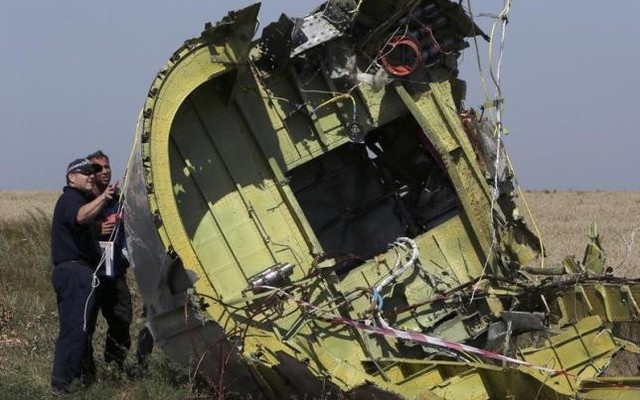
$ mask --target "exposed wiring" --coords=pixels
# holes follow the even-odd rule
[[[487,87],[485,75],[482,62],[482,58],[480,54],[480,47],[478,41],[477,36],[474,31],[473,38],[476,57],[477,67],[478,67],[481,84],[484,94],[486,100],[489,100],[490,97],[488,87]],[[468,14],[471,20],[471,26],[475,28],[475,23],[474,19],[473,12],[471,5],[471,0],[467,0]],[[490,38],[490,42],[492,42],[492,38]]]
[[[478,355],[483,357],[536,369],[542,371],[564,374],[569,374],[564,370],[556,370],[530,363],[530,362],[497,353],[483,349],[437,337],[431,336],[414,331],[397,329],[390,327],[376,327],[364,322],[354,320],[337,315],[324,312],[312,304],[289,293],[279,288],[270,286],[262,286],[261,288],[274,291],[280,293],[287,298],[295,303],[308,315],[317,313],[316,317],[331,324],[349,326],[357,330],[382,337],[408,341],[451,350],[457,353],[469,353]]]
[[[490,36],[493,43],[494,35],[498,22],[501,22],[501,38],[500,43],[497,69],[494,71],[493,62],[493,45],[489,46],[489,69],[492,80],[496,88],[497,100],[502,100],[501,77],[501,72],[505,41],[506,31],[506,27],[508,23],[508,17],[511,6],[511,0],[505,0],[504,6],[501,12],[496,16],[492,25]],[[502,107],[496,107],[498,113]]]
[[[379,292],[375,289],[373,289],[372,293],[375,304],[378,311],[382,311],[384,303],[384,301],[382,297]]]
[[[392,245],[398,246],[411,253],[407,262],[399,268],[392,270],[390,274],[384,278],[374,287],[374,291],[379,293],[391,282],[396,279],[404,273],[409,267],[413,266],[418,258],[419,252],[417,244],[411,239],[407,237],[399,237]]]
[[[409,28],[408,24],[404,24],[404,32],[400,35],[397,34],[399,33],[403,26],[398,26],[388,37],[381,49],[386,49],[392,41],[394,37],[399,36],[407,36]],[[379,61],[380,61],[382,57],[387,55],[389,52],[393,51],[393,47],[386,53],[380,51],[377,55],[368,66],[364,71],[364,73],[368,73],[372,69],[374,65],[380,67]]]
[[[502,137],[504,133],[503,114],[503,94],[501,84],[501,73],[506,31],[506,26],[508,22],[509,13],[511,9],[512,0],[505,0],[503,7],[500,13],[496,15],[480,14],[482,16],[489,16],[494,18],[489,37],[489,56],[488,54],[490,76],[496,88],[496,100],[491,102],[481,59],[477,37],[474,34],[474,40],[475,50],[481,83],[485,98],[485,104],[495,104],[495,117],[492,112],[488,112],[489,119],[496,127],[495,135],[497,139],[496,174],[494,178],[494,183],[490,221],[493,227],[493,220],[494,202],[497,185],[497,175],[499,159],[501,155],[505,158],[509,168],[514,177],[515,183],[519,194],[522,199],[533,227],[539,240],[540,254],[540,262],[541,268],[544,268],[546,256],[542,236],[522,189],[517,179],[516,173],[508,154],[502,154],[500,149],[502,145]],[[497,68],[493,68],[493,57],[494,39],[497,23],[501,23],[501,36]],[[470,0],[467,0],[468,12],[472,21],[473,26],[475,26],[474,18]],[[483,276],[487,265],[486,262],[483,271]],[[492,240],[495,234],[492,233]]]
[[[501,37],[498,66],[496,73],[494,74],[492,61],[493,38],[497,20],[493,23],[491,34],[492,42],[489,47],[490,72],[494,82],[498,101],[496,103],[496,137],[497,143],[494,170],[494,184],[490,212],[490,221],[493,227],[493,225],[496,199],[499,197],[499,170],[502,152],[502,139],[504,132],[504,125],[502,120],[503,114],[503,108],[501,82],[501,73],[502,61],[508,16],[510,10],[511,0],[505,0],[505,5],[498,17],[502,22]],[[497,243],[496,231],[494,227],[492,230],[492,236],[493,246]]]
[[[361,6],[364,1],[365,0],[359,0],[357,5],[356,6],[353,10],[349,11],[352,14],[357,14],[359,11]]]
[[[87,333],[88,315],[88,309],[90,300],[94,293],[96,288],[100,285],[100,281],[97,276],[97,272],[103,264],[105,259],[105,251],[103,253],[100,260],[92,275],[91,290],[85,301],[84,307],[83,318],[83,331]]]
[[[272,102],[275,100],[281,101],[288,104],[290,106],[296,111],[300,109],[304,105],[297,104],[286,98],[278,96],[272,95],[268,93],[268,96],[263,96],[257,91],[246,86],[238,80],[237,83],[238,87],[244,91],[252,93],[256,95],[262,99],[269,100]]]
[[[423,0],[409,0],[407,4],[402,7],[399,7],[396,12],[388,17],[385,21],[381,23],[371,31],[360,41],[359,45],[360,49],[366,47],[372,38],[377,38],[379,33],[394,25],[398,25],[400,18],[404,15],[411,14],[421,2]],[[387,37],[393,37],[400,29],[399,25],[395,32]],[[391,5],[396,5],[396,3],[392,1],[387,1]],[[408,23],[404,26],[408,28]],[[404,34],[407,33],[406,29]]]
[[[422,31],[427,33],[432,43],[438,52],[442,54],[448,55],[453,54],[449,51],[445,51],[435,36],[433,32],[433,28],[431,26],[427,25],[420,20],[416,18],[412,15],[410,14],[412,20],[416,22],[422,26]]]
[[[385,70],[394,76],[403,77],[413,73],[419,66],[422,62],[422,51],[418,42],[413,37],[403,35],[401,36],[396,36],[389,40],[380,53],[387,53],[382,55],[379,58]],[[409,64],[394,64],[389,59],[389,56],[398,46],[403,54],[406,48],[413,53],[414,60]],[[388,51],[385,50],[389,47]]]
[[[618,269],[619,268],[626,263],[631,256],[631,253],[634,247],[635,243],[635,238],[637,233],[640,232],[640,227],[637,227],[631,231],[629,239],[628,240],[624,234],[622,234],[622,239],[625,249],[625,255],[623,259],[616,265],[614,269]]]
[[[541,268],[545,268],[545,263],[546,251],[543,244],[544,242],[542,234],[538,226],[537,221],[532,212],[525,195],[518,181],[516,173],[510,158],[508,154],[504,154],[506,155],[506,159],[510,169],[513,174],[520,199],[521,198],[534,229],[538,238],[540,250],[540,262]]]
[[[495,130],[494,135],[496,138],[496,153],[494,167],[494,179],[491,197],[491,203],[489,213],[489,225],[491,228],[491,240],[484,265],[480,277],[480,282],[485,274],[493,253],[496,251],[497,242],[497,232],[494,224],[496,201],[500,194],[499,187],[499,170],[502,151],[502,138],[504,133],[503,116],[503,109],[501,82],[501,74],[502,60],[506,35],[506,28],[508,21],[508,16],[511,5],[511,0],[505,0],[502,10],[494,21],[491,30],[489,48],[489,52],[490,72],[495,86],[497,99],[494,103],[495,109]],[[501,28],[501,38],[499,52],[499,60],[497,70],[494,75],[492,63],[492,57],[495,29],[498,21],[502,21]],[[481,79],[485,92],[485,96],[489,96],[482,70],[479,54],[478,55],[478,63],[481,73]],[[475,286],[470,301],[473,302],[476,290]],[[478,53],[477,40],[475,34],[474,39],[476,42],[476,50]],[[470,0],[468,0],[469,10],[471,11]]]
[[[419,255],[418,245],[411,239],[407,237],[400,237],[391,245],[399,247],[406,251],[409,254],[407,262],[398,268],[399,263],[397,263],[387,276],[374,287],[372,291],[372,295],[377,305],[377,309],[375,313],[375,318],[378,325],[384,328],[390,328],[390,325],[387,323],[382,314],[383,299],[380,293],[390,283],[406,272],[411,266],[415,266]]]
[[[100,285],[100,280],[98,277],[98,272],[103,265],[104,265],[106,261],[107,253],[106,248],[102,253],[99,262],[94,270],[92,275],[91,290],[85,301],[84,307],[83,320],[83,331],[87,333],[88,315],[88,311],[89,303],[95,291]],[[122,223],[118,222],[115,229],[112,232],[108,240],[109,242],[113,242],[113,240],[116,236]],[[118,213],[122,207],[122,202],[120,204]]]
[[[352,115],[354,122],[357,120],[357,108],[356,101],[353,95],[349,93],[339,93],[341,94],[332,93],[336,95],[330,99],[325,101],[311,110],[311,113],[315,113],[318,110],[328,105],[343,99],[347,99],[351,101],[352,105]]]

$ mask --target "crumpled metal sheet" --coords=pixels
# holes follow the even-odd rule
[[[174,360],[187,364],[198,363],[199,371],[206,376],[217,376],[221,369],[225,369],[224,380],[215,384],[223,386],[222,392],[246,393],[254,399],[263,399],[264,395],[237,351],[237,347],[225,340],[225,332],[217,323],[201,318],[202,310],[197,308],[189,291],[185,286],[188,282],[185,271],[180,261],[167,251],[159,237],[149,205],[147,188],[144,181],[144,173],[141,155],[141,143],[138,139],[134,148],[134,157],[129,167],[125,191],[124,211],[125,215],[125,229],[129,254],[137,283],[144,299],[148,319],[147,326],[151,332],[155,342]],[[139,122],[137,136],[141,138]],[[220,360],[226,360],[221,366]],[[211,346],[212,341],[218,345]]]
[[[350,26],[353,16],[345,7],[355,9],[355,3],[351,4],[344,4],[328,1],[315,12],[302,18],[296,20],[296,25],[292,33],[293,46],[290,57],[294,57],[309,49],[327,42],[343,35],[346,29]]]

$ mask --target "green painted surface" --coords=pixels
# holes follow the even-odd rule
[[[239,353],[271,398],[293,397],[297,389],[290,382],[309,389],[327,383],[347,393],[370,385],[405,398],[504,398],[515,395],[531,398],[529,387],[542,384],[542,394],[566,398],[580,386],[574,377],[547,383],[535,367],[502,368],[479,362],[477,356],[401,341],[389,335],[376,335],[343,324],[345,320],[436,336],[459,342],[479,343],[502,312],[525,303],[533,310],[543,310],[542,302],[511,281],[518,267],[505,249],[523,252],[522,260],[538,254],[531,241],[514,239],[523,227],[501,219],[499,205],[492,204],[486,171],[461,120],[460,98],[454,92],[455,74],[445,74],[436,67],[420,78],[446,76],[426,83],[398,80],[379,89],[361,83],[347,87],[320,65],[311,73],[287,64],[280,68],[257,67],[261,56],[248,38],[254,29],[256,9],[247,9],[212,27],[180,49],[155,80],[143,114],[142,160],[150,207],[161,243],[181,260],[186,270],[198,279],[193,286],[200,305],[191,307],[209,317],[228,334],[242,339]],[[630,315],[632,309],[612,306],[620,297],[588,285],[582,302],[564,292],[543,291],[566,323],[594,315]],[[569,334],[570,345],[555,353],[547,348],[526,350],[523,357],[544,364],[544,357],[557,361],[572,357],[571,367],[584,365],[581,377],[593,377],[610,359],[614,344],[606,342],[599,353],[591,355],[578,338]],[[363,24],[367,15],[382,12],[398,15],[415,2],[401,1],[396,5],[370,0],[363,4]],[[367,134],[366,144],[352,142],[347,133],[354,122]],[[371,41],[357,51],[366,51],[388,26],[371,27]],[[576,328],[580,337],[602,328],[600,321],[589,320],[589,328]],[[588,303],[597,293],[605,300]],[[173,304],[173,316],[184,305]],[[291,274],[282,271],[291,264]]]

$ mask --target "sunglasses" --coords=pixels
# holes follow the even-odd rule
[[[92,172],[84,170],[76,170],[71,172],[76,173],[78,173],[82,175],[87,176],[94,175],[95,173],[96,172]]]

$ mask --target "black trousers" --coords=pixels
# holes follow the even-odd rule
[[[59,319],[59,334],[56,341],[51,386],[62,391],[68,390],[72,385],[80,383],[90,383],[95,376],[95,367],[91,339],[97,315],[96,293],[91,290],[93,272],[91,267],[75,261],[61,262],[53,268],[52,283],[56,293]]]
[[[126,273],[113,278],[105,277],[100,277],[100,284],[98,288],[97,300],[98,306],[107,323],[108,328],[104,354],[104,358],[107,363],[114,362],[122,369],[126,356],[131,344],[131,338],[129,330],[132,320],[132,307],[131,294],[127,284]]]

